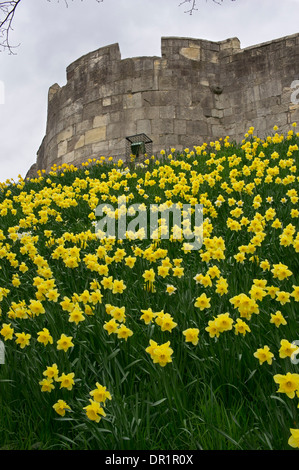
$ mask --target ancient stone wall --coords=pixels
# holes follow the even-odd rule
[[[142,133],[146,134],[153,142],[153,153],[175,147],[179,150],[230,135],[231,140],[240,141],[250,126],[255,126],[255,133],[262,137],[272,132],[275,124],[282,133],[289,128],[289,124],[299,119],[299,106],[291,101],[292,90],[291,85],[294,80],[299,79],[299,34],[240,50],[240,41],[235,37],[218,43],[199,39],[170,37],[162,39],[161,57],[142,57],[122,59],[118,44],[109,45],[79,58],[67,68],[67,84],[61,88],[57,83],[49,89],[46,133],[37,155],[36,170],[49,170],[55,164],[72,163],[76,165],[88,159],[103,156],[112,156],[116,159],[125,157],[126,137]]]

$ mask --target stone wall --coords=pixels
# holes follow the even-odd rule
[[[65,86],[53,85],[49,90],[46,134],[37,154],[36,169],[49,171],[54,164],[72,163],[76,165],[90,158],[108,157],[125,158],[126,137],[136,134],[144,133],[153,140],[153,153],[173,147],[179,150],[230,135],[231,140],[240,141],[250,126],[255,126],[255,133],[262,137],[271,133],[276,123],[282,133],[289,128],[289,124],[299,119],[299,106],[291,102],[291,83],[299,77],[299,34],[297,34],[241,50],[239,40],[235,38],[214,42],[199,39],[170,37],[162,38],[161,57],[143,57],[122,59],[118,44],[109,45],[79,58],[67,68],[67,82]]]

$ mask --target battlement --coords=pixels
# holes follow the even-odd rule
[[[232,140],[240,141],[251,125],[261,137],[271,133],[274,125],[278,125],[281,132],[299,118],[298,104],[291,102],[291,83],[299,78],[299,33],[262,44],[241,49],[238,37],[216,42],[196,38],[161,37],[161,57],[138,57],[122,59],[119,44],[111,44],[82,56],[66,68],[67,81],[64,86],[52,85],[49,90],[46,134],[37,154],[36,169],[49,171],[54,164],[72,163],[76,165],[90,158],[98,158],[103,155],[117,159],[125,156],[127,137],[139,134],[146,134],[152,142],[153,153],[173,147],[179,150],[229,135]]]

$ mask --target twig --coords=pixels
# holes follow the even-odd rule
[[[13,55],[13,49],[19,46],[10,45],[9,37],[10,33],[13,29],[12,24],[15,14],[16,9],[21,0],[16,0],[12,1],[5,1],[0,3],[0,46],[4,49],[8,49],[9,53]]]
[[[194,14],[192,13],[197,10],[198,12],[197,4],[197,0],[184,0],[178,5],[181,6],[185,4],[189,4],[191,5],[190,9],[186,10],[185,13],[189,13],[190,15]],[[213,2],[219,4],[217,5],[221,5],[223,1],[224,0],[212,0]],[[236,0],[232,0],[230,1],[234,1]],[[207,3],[208,0],[206,0]]]

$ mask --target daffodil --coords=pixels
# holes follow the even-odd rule
[[[38,331],[38,336],[37,341],[41,343],[42,343],[45,347],[48,343],[53,344],[53,338],[50,333],[48,329],[47,328],[43,328],[43,330],[39,332]]]
[[[74,383],[74,378],[75,374],[74,373],[70,373],[68,374],[62,373],[62,375],[56,379],[57,382],[61,382],[60,387],[61,388],[65,388],[68,390],[72,390]]]
[[[116,331],[117,335],[119,339],[125,339],[126,342],[128,338],[129,337],[133,335],[133,331],[126,326],[127,325],[121,324]]]
[[[4,338],[5,341],[10,340],[12,340],[14,332],[14,330],[11,326],[11,323],[8,324],[4,323],[2,324],[2,328],[0,332],[0,333]]]
[[[277,374],[273,376],[274,380],[279,386],[278,393],[285,393],[289,398],[293,398],[295,397],[295,393],[299,388],[299,374],[293,374],[289,372],[286,372],[288,373],[284,375],[282,374]]]
[[[23,332],[21,333],[17,333],[15,334],[17,339],[16,340],[16,344],[21,345],[19,346],[23,349],[27,346],[29,345],[31,336],[30,334],[27,334]]]
[[[270,349],[266,344],[263,348],[259,348],[253,355],[259,360],[259,364],[261,365],[265,362],[267,362],[270,366],[272,363],[274,355],[270,350]]]
[[[288,340],[284,339],[282,339],[280,343],[281,346],[279,350],[279,354],[280,358],[284,358],[289,357],[292,359],[293,359],[294,355],[298,353],[299,351],[299,347],[294,344],[290,343]]]
[[[57,350],[62,350],[65,352],[70,348],[74,346],[74,345],[72,342],[73,337],[69,337],[64,334],[61,334],[61,336],[59,340],[57,342]]]
[[[49,378],[43,378],[39,383],[41,386],[41,391],[44,392],[49,392],[49,393],[56,387],[53,384],[53,380]]]
[[[58,414],[61,416],[65,416],[65,414],[66,410],[70,410],[71,409],[69,405],[67,405],[67,404],[64,400],[60,399],[53,405],[53,407],[57,414]]]
[[[291,447],[295,448],[299,448],[299,429],[292,429],[291,427],[290,432],[291,430],[291,436],[289,438],[288,443]]]
[[[281,325],[286,325],[287,323],[287,322],[281,312],[282,311],[278,311],[274,313],[271,313],[271,316],[270,323],[274,323],[277,328]]]
[[[207,308],[210,308],[210,301],[211,299],[207,297],[205,293],[204,293],[200,295],[202,296],[197,297],[194,305],[201,310],[203,310]]]
[[[185,336],[185,341],[187,342],[191,342],[193,345],[197,345],[199,340],[198,336],[199,334],[199,329],[197,328],[189,328],[183,331],[183,335]]]
[[[106,414],[103,409],[100,405],[100,403],[91,399],[89,400],[90,404],[83,408],[86,410],[86,414],[88,418],[92,421],[94,421],[97,423],[101,420],[102,416],[104,417],[107,415]]]
[[[96,383],[96,389],[92,390],[90,393],[90,394],[95,401],[101,403],[105,404],[105,402],[108,398],[108,400],[112,400],[112,398],[110,392],[105,388],[107,387],[103,386],[97,382]]]

